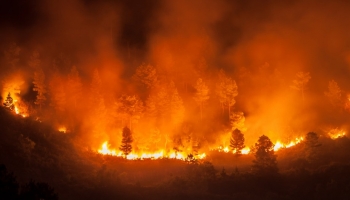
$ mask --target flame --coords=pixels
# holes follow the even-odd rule
[[[277,151],[281,149],[282,148],[289,148],[296,145],[297,144],[298,144],[303,141],[303,137],[298,137],[300,138],[297,138],[286,144],[283,143],[279,141],[276,142],[274,147],[274,151]]]
[[[241,153],[246,155],[250,153],[250,148],[248,147],[246,147],[242,149]]]
[[[59,132],[66,133],[67,131],[66,127],[64,126],[60,126],[58,129]]]
[[[20,113],[17,106],[15,106],[15,113],[18,114]]]
[[[344,130],[336,128],[332,129],[328,132],[328,136],[329,135],[331,139],[335,139],[343,137],[347,134],[346,133]]]
[[[147,152],[137,153],[133,152],[127,155],[125,159],[132,160],[137,160],[152,159],[152,160],[164,158],[169,158],[174,159],[185,160],[186,156],[186,154],[182,152],[171,152],[167,154],[164,150],[161,150],[157,152],[151,152],[153,153]],[[110,149],[109,146],[108,141],[107,141],[102,144],[101,149],[97,150],[99,151],[97,152],[103,155],[110,155],[118,157],[124,157],[124,156],[123,152],[115,150],[116,149]],[[194,156],[198,159],[204,159],[206,156],[205,152],[196,156]]]
[[[109,150],[108,146],[108,142],[104,142],[102,145],[102,149],[98,150],[99,153],[105,155],[111,155],[115,156],[117,155],[115,150]]]

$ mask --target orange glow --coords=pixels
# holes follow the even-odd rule
[[[59,132],[66,133],[67,131],[66,127],[64,126],[60,126],[58,129]]]
[[[175,152],[163,153],[166,151],[162,150],[161,150],[157,152],[141,152],[137,153],[133,152],[127,155],[125,159],[132,160],[139,160],[150,159],[152,160],[164,158],[168,158],[175,159],[184,160],[187,156],[185,153],[181,152]],[[107,141],[102,144],[101,149],[98,150],[98,154],[99,153],[103,155],[110,155],[120,157],[124,157],[124,153],[119,150],[114,149],[110,149]],[[203,159],[206,157],[206,153],[201,153],[196,156],[195,155],[196,159]]]
[[[242,149],[241,153],[246,155],[250,153],[250,148],[248,147],[246,147]]]
[[[297,138],[286,144],[283,143],[279,141],[276,142],[274,147],[274,151],[277,151],[282,148],[289,148],[296,145],[297,144],[298,144],[303,141],[303,137],[298,137],[300,138]]]
[[[108,146],[108,142],[107,141],[102,144],[102,148],[99,150],[97,151],[101,154],[106,155],[111,155],[115,156],[117,155],[115,150],[110,150]]]
[[[331,139],[335,139],[343,137],[347,134],[346,133],[345,131],[341,129],[335,128],[336,129],[331,129],[328,133],[328,134]]]

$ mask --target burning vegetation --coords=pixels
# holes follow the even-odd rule
[[[189,180],[212,180],[214,167],[210,162],[231,170],[233,176],[241,176],[232,167],[239,165],[244,171],[255,175],[266,174],[277,177],[281,169],[301,169],[319,164],[318,149],[322,148],[321,139],[327,145],[347,140],[349,131],[350,107],[350,40],[347,35],[349,24],[348,2],[342,1],[318,3],[312,0],[306,2],[297,0],[290,3],[262,3],[258,1],[198,0],[191,1],[153,0],[141,3],[137,6],[124,0],[112,1],[91,1],[75,0],[68,2],[59,1],[28,3],[20,0],[27,8],[19,8],[16,3],[8,4],[19,13],[0,12],[4,17],[0,24],[4,31],[0,32],[0,95],[2,109],[6,110],[23,124],[55,128],[56,136],[66,138],[76,151],[95,156],[103,163],[118,161],[128,163],[171,162],[192,166]],[[34,140],[21,135],[19,141],[27,160],[33,159],[32,153],[36,148]],[[67,178],[74,183],[74,175],[68,172]],[[222,171],[222,180],[227,180],[226,171]],[[22,13],[28,14],[28,19],[24,20]],[[124,174],[117,177],[123,181]],[[199,170],[201,174],[193,178]]]

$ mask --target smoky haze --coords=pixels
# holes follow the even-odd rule
[[[263,134],[268,135],[273,141],[302,136],[309,131],[325,132],[336,127],[348,130],[349,112],[344,106],[348,103],[350,66],[350,40],[348,35],[350,24],[349,1],[302,1],[278,2],[253,0],[249,1],[210,0],[178,1],[169,0],[161,1],[107,1],[78,0],[68,1],[49,1],[37,0],[30,2],[18,0],[2,2],[0,40],[3,53],[1,61],[2,99],[13,88],[19,88],[22,92],[17,95],[38,110],[32,85],[34,73],[37,69],[29,64],[34,52],[38,53],[40,61],[39,67],[43,69],[48,92],[46,108],[41,110],[43,116],[55,115],[51,121],[57,126],[64,124],[77,134],[77,142],[85,147],[96,149],[106,140],[116,147],[120,144],[122,126],[131,125],[135,136],[134,144],[140,149],[146,148],[150,135],[160,132],[160,148],[169,148],[177,137],[189,134],[194,138],[209,146],[228,145],[231,127],[226,111],[222,114],[216,90],[220,68],[237,83],[238,93],[232,112],[243,111],[245,118],[245,135],[247,147],[251,145]],[[163,87],[171,87],[172,81],[185,107],[184,112],[176,121],[165,120],[163,116],[154,121],[147,109],[150,105],[150,97],[160,95]],[[138,119],[130,123],[117,119],[116,103],[122,94],[139,97],[144,108]],[[61,110],[54,106],[54,96],[63,90],[66,96],[72,89],[69,84],[69,75],[73,66],[77,68],[82,85],[81,96],[78,103],[68,100]],[[157,72],[158,80],[153,87],[145,87],[133,76],[141,64],[153,66]],[[202,78],[209,88],[209,98],[203,106],[204,119],[200,119],[200,109],[194,98],[197,79]],[[342,91],[340,105],[332,105],[324,93],[328,88],[328,82],[335,80]],[[301,92],[290,88],[299,71],[309,72],[311,78],[306,85],[303,98]],[[21,49],[18,54],[13,53],[14,45]],[[13,86],[5,86],[13,82]]]

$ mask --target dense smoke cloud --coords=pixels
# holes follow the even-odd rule
[[[91,91],[96,69],[101,81],[101,95],[104,99],[102,105],[110,111],[121,94],[138,95],[146,105],[148,96],[156,92],[139,86],[132,77],[138,67],[143,63],[154,65],[159,74],[174,82],[186,108],[184,121],[195,124],[194,135],[204,137],[210,143],[220,143],[227,138],[229,120],[220,115],[220,104],[216,96],[217,73],[222,69],[238,83],[238,95],[232,111],[243,111],[245,118],[247,144],[251,146],[262,133],[268,135],[274,140],[303,135],[308,131],[324,131],[328,128],[343,127],[347,122],[348,111],[344,111],[344,106],[332,107],[325,96],[329,81],[335,80],[343,91],[342,98],[343,104],[347,101],[346,96],[350,89],[348,84],[350,57],[348,30],[350,24],[347,1],[319,1],[263,2],[255,0],[249,1],[184,1],[102,1],[45,1],[37,0],[30,4],[20,0],[4,3],[11,9],[19,11],[14,14],[3,12],[0,23],[5,28],[0,32],[3,52],[9,51],[11,44],[15,43],[21,48],[20,59],[12,70],[4,52],[1,63],[5,73],[1,75],[4,80],[22,75],[25,82],[23,98],[34,100],[31,88],[33,69],[27,65],[34,51],[39,51],[41,62],[49,83],[57,69],[62,80],[66,83],[72,66],[76,66],[82,79],[83,87],[80,108],[69,114],[78,119],[82,135],[97,144],[106,139],[118,144],[120,130],[109,124],[117,123],[112,114],[103,114],[97,119],[89,108],[96,106],[89,101],[97,96]],[[198,106],[193,99],[195,91],[194,87],[198,78],[202,78],[210,88],[210,98],[205,107],[206,119],[199,121]],[[298,71],[310,72],[311,78],[307,85],[304,101],[300,91],[292,90],[291,87]],[[179,132],[180,127],[174,128],[170,123],[166,130],[169,140]],[[145,132],[137,137],[144,137],[148,131],[140,127],[136,130]],[[138,124],[148,128],[150,122],[146,120]],[[92,131],[95,121],[99,121],[98,130]],[[205,130],[200,129],[198,124],[205,124]],[[159,84],[171,84],[168,82],[159,82]],[[70,111],[76,107],[69,105]]]

